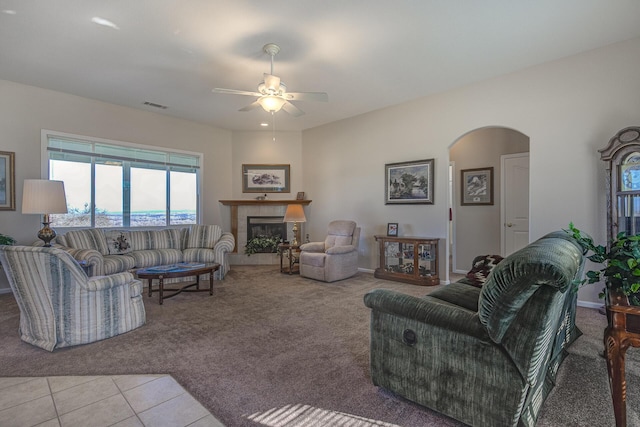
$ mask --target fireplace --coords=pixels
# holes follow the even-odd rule
[[[283,240],[287,240],[287,224],[283,222],[283,216],[247,216],[247,235],[246,240],[249,241],[256,237],[274,237],[279,236],[281,241]]]

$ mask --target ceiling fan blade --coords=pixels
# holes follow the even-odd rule
[[[238,110],[239,111],[244,112],[252,110],[260,106],[259,100],[256,100],[256,101]]]
[[[298,117],[305,114],[305,112],[301,110],[290,102],[286,101],[283,106],[282,109],[289,114],[295,117]]]
[[[273,75],[265,73],[264,78],[265,88],[274,92],[278,92],[280,89],[281,80],[280,77]]]
[[[289,100],[306,101],[328,102],[328,94],[323,92],[289,92],[284,95]]]
[[[232,94],[238,95],[257,96],[262,96],[262,94],[257,92],[252,92],[240,90],[231,89],[219,88],[215,88],[211,91],[215,93]]]

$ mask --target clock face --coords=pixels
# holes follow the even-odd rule
[[[635,191],[640,190],[640,153],[632,153],[625,161],[621,166],[621,191]]]

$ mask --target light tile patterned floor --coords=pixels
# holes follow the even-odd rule
[[[102,426],[137,427],[165,426],[170,427],[225,427],[169,375],[147,375],[133,376],[122,376],[20,377],[0,378],[0,426],[7,427],[37,426],[42,427],[98,427]]]

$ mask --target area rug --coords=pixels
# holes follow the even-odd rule
[[[0,376],[108,375],[123,374],[170,374],[226,426],[278,426],[282,427],[347,425],[352,426],[461,426],[458,422],[372,385],[369,373],[369,309],[363,305],[363,295],[371,289],[386,288],[420,296],[436,289],[375,279],[371,274],[362,272],[349,279],[329,284],[283,274],[274,266],[235,266],[223,281],[216,281],[214,293],[182,294],[158,304],[157,295],[145,298],[147,324],[137,330],[96,343],[48,352],[22,342],[17,334],[19,313],[12,294],[0,295]],[[560,369],[556,386],[544,405],[538,426],[574,426],[613,425],[613,414],[602,350],[602,332],[607,320],[595,310],[579,308],[577,324],[585,332],[570,349],[570,354]],[[630,348],[627,361],[629,425],[639,425],[640,391],[640,352]]]

